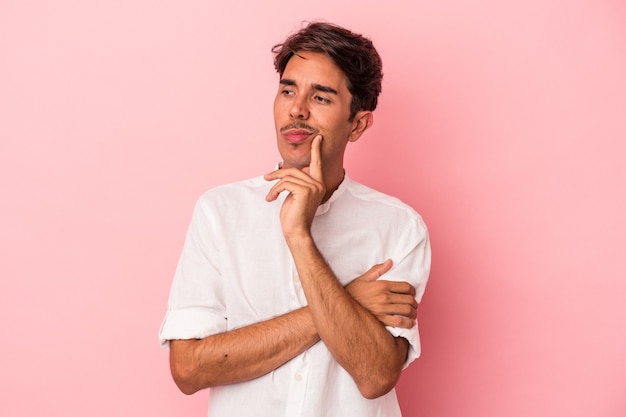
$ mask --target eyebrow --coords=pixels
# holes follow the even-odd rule
[[[327,93],[337,95],[338,91],[330,87],[315,83],[311,86],[316,90]],[[284,85],[293,86],[297,86],[296,82],[294,80],[290,79],[280,79],[280,84]]]

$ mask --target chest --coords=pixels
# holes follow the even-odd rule
[[[229,230],[223,230],[221,234],[231,240],[220,248],[220,268],[226,304],[229,316],[229,327],[238,327],[277,316],[307,305],[306,300],[293,259],[282,235],[278,213],[260,213],[259,218],[240,219],[230,225]],[[371,267],[391,256],[387,237],[376,227],[365,224],[358,225],[338,221],[329,216],[319,216],[313,223],[312,232],[316,245],[342,285],[346,285]]]

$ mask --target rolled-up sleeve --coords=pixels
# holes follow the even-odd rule
[[[160,343],[165,348],[169,347],[169,341],[176,339],[199,339],[217,333],[225,331],[227,327],[227,320],[219,264],[219,253],[216,244],[216,224],[213,218],[209,201],[205,196],[201,197],[195,207],[182,252],[173,280],[168,303],[168,308],[160,329],[159,336]]]
[[[397,249],[393,268],[381,278],[386,280],[407,281],[416,288],[416,301],[420,303],[429,277],[431,262],[431,252],[428,231],[419,214],[402,232],[397,242]],[[410,345],[404,368],[421,355],[421,347],[417,319],[415,325],[409,329],[393,327],[386,327],[393,336],[406,338]]]

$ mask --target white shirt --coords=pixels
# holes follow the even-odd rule
[[[264,198],[272,184],[260,177],[215,188],[205,193],[196,205],[171,290],[168,308],[160,333],[160,341],[165,348],[171,339],[198,339],[272,318],[305,306],[307,302],[290,252],[282,234],[279,215],[285,192],[276,201],[268,203]],[[318,208],[312,227],[312,234],[318,248],[342,284],[346,285],[374,265],[391,257],[395,265],[381,278],[386,280],[409,281],[416,289],[418,302],[423,295],[430,268],[430,249],[427,230],[421,218],[413,209],[396,199],[352,181],[347,175],[328,201]],[[369,400],[362,397],[353,379],[333,358],[322,341],[270,373],[247,382],[210,388],[209,417],[271,417],[286,416],[388,417],[401,416],[394,389],[378,399]],[[421,354],[417,324],[412,329],[386,328],[395,336],[405,337],[410,344],[406,366]]]

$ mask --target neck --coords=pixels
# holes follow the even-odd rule
[[[322,200],[322,204],[329,200],[332,195],[337,189],[344,179],[345,175],[344,169],[343,168],[335,173],[330,173],[324,172],[324,179],[325,187],[327,191]]]

